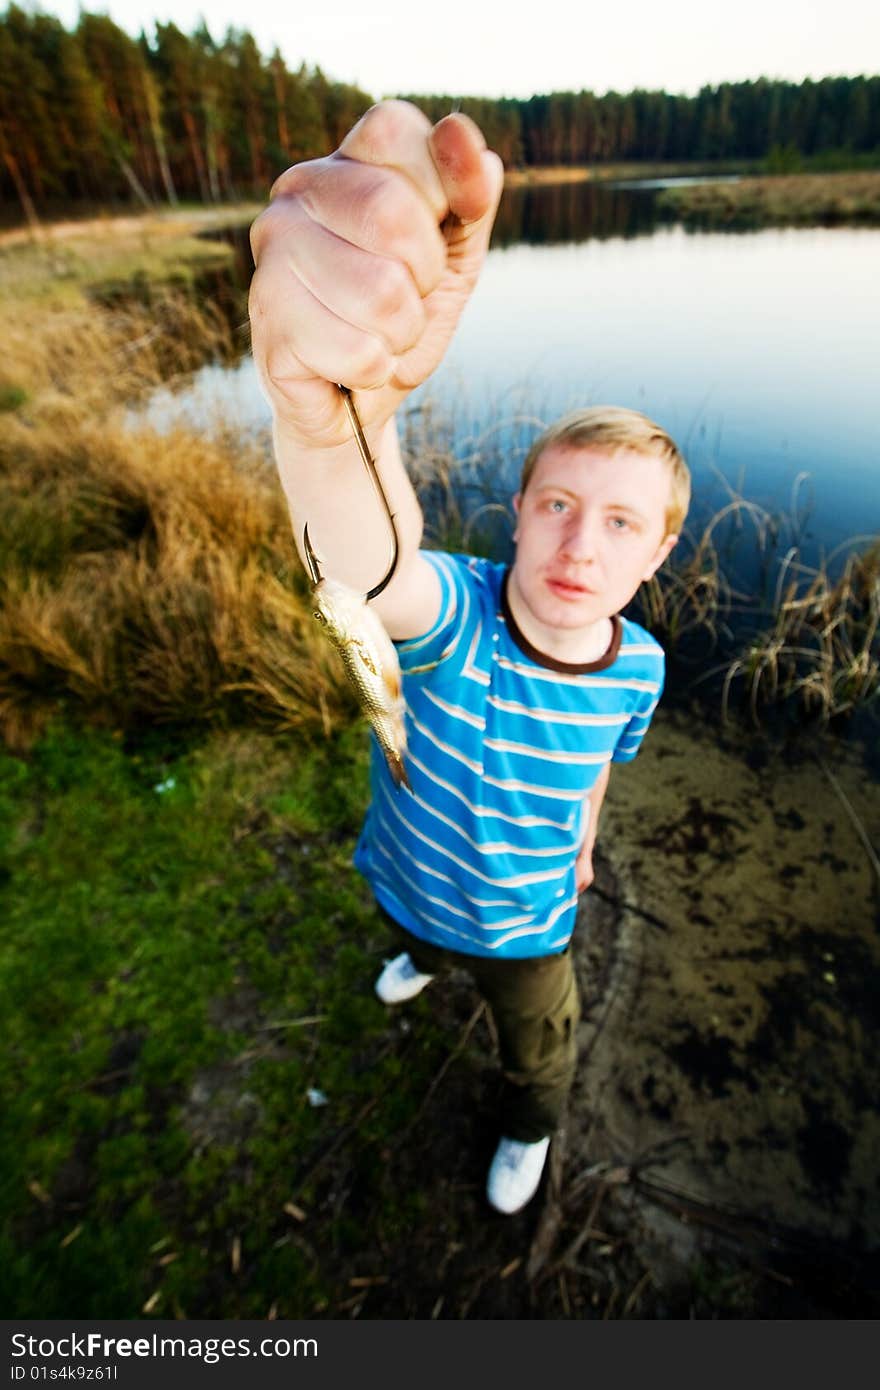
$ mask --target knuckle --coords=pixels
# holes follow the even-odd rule
[[[352,356],[347,376],[346,384],[354,388],[371,389],[383,385],[391,375],[392,361],[390,354],[381,342],[369,335],[365,335],[361,346]]]
[[[252,331],[258,332],[262,329],[267,316],[269,296],[264,292],[264,284],[263,277],[258,269],[252,278],[248,294],[248,313],[251,324]]]
[[[427,135],[432,127],[426,116],[413,105],[400,99],[390,99],[373,105],[365,114],[361,123],[361,132],[369,141],[377,153],[396,145],[401,139],[417,134]]]
[[[255,265],[259,265],[259,259],[265,239],[271,227],[271,220],[269,215],[272,211],[272,207],[267,207],[257,216],[251,225],[249,235],[250,246]]]
[[[261,261],[265,261],[285,234],[290,222],[291,208],[282,201],[275,201],[264,209],[250,227],[250,244],[255,266],[259,266]]]
[[[362,210],[362,226],[370,249],[382,250],[396,245],[399,241],[410,211],[408,194],[395,179],[385,176],[373,180],[365,194]]]
[[[388,259],[376,273],[372,287],[373,301],[372,308],[375,315],[381,319],[394,318],[408,315],[411,297],[410,288],[410,277],[406,269],[399,261]]]
[[[265,353],[261,376],[273,395],[286,400],[292,399],[295,391],[296,380],[293,374],[293,365],[289,349],[284,345],[275,345]]]
[[[318,177],[322,168],[326,162],[326,158],[319,158],[294,164],[277,177],[270,190],[270,198],[274,204],[276,200],[286,198],[306,187]]]

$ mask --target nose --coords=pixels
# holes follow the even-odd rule
[[[590,565],[597,558],[597,532],[595,519],[587,512],[574,512],[563,534],[561,548],[561,555],[569,563]]]

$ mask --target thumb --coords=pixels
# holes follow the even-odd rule
[[[487,245],[503,187],[503,163],[497,155],[487,149],[485,139],[476,124],[462,113],[454,113],[445,117],[434,126],[429,138],[429,147],[443,187],[450,213],[446,226],[450,260],[454,265],[457,247],[478,242],[483,250]]]

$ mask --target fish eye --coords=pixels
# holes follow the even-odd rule
[[[314,620],[323,625],[327,622],[324,615],[320,610],[314,610],[313,613]]]

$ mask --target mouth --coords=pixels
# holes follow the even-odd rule
[[[549,576],[545,581],[552,592],[559,597],[573,601],[592,595],[595,592],[586,586],[560,576]]]

